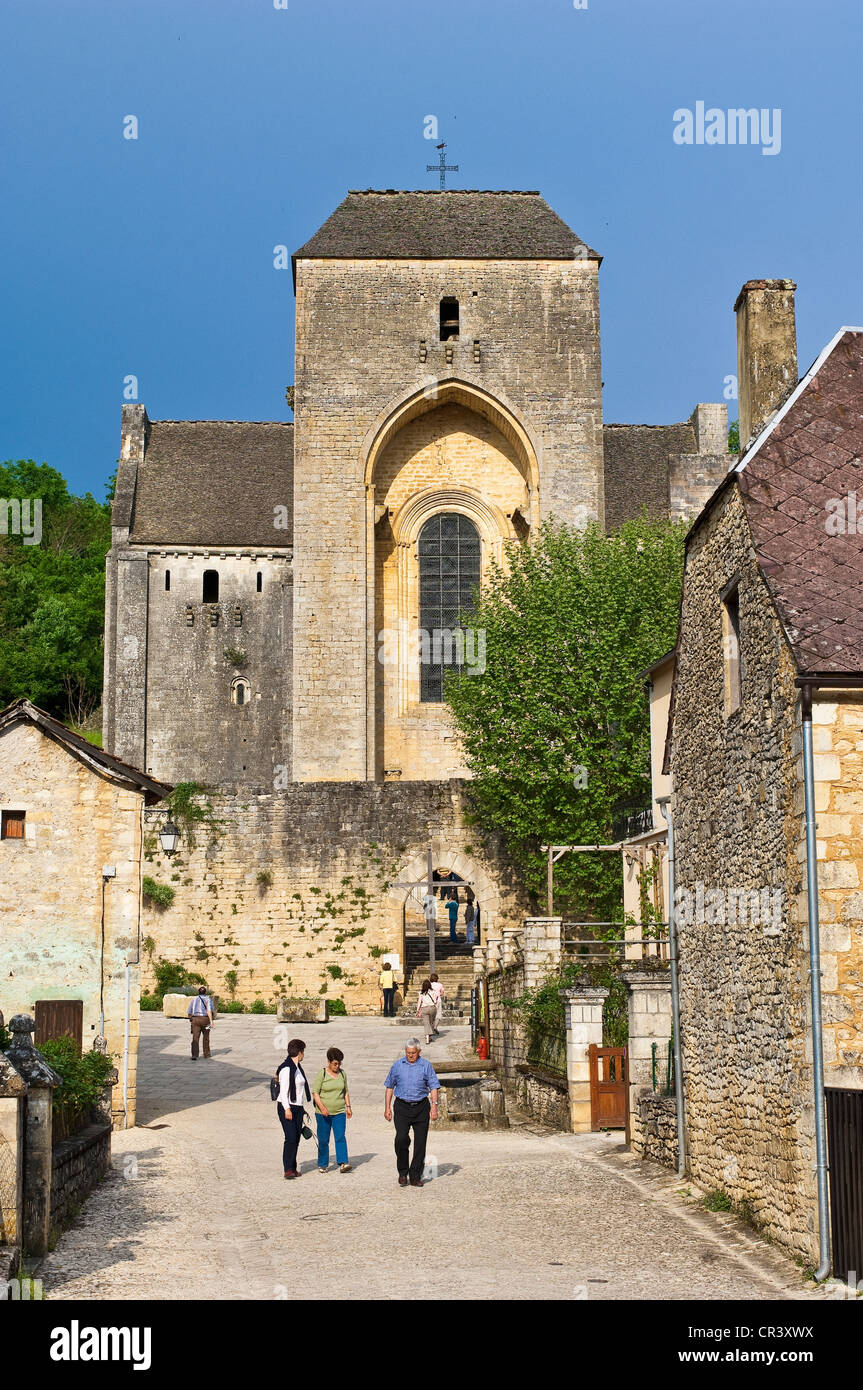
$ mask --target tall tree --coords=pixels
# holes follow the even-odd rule
[[[500,833],[529,890],[544,907],[547,862],[539,845],[610,843],[616,810],[627,801],[645,802],[649,795],[649,715],[644,670],[674,645],[682,581],[684,526],[642,517],[607,536],[594,524],[583,530],[546,524],[532,545],[510,544],[505,568],[494,567],[473,614],[464,621],[485,635],[485,670],[477,663],[474,674],[448,677],[445,694],[454,716],[472,779],[470,793],[473,820],[483,828]],[[620,908],[620,867],[616,855],[569,854],[555,866],[555,909],[608,921]]]
[[[36,500],[41,506],[41,533],[37,544],[26,544],[23,534],[0,534],[0,706],[24,695],[53,714],[77,724],[83,721],[101,701],[105,555],[110,544],[110,507],[87,494],[81,498],[70,494],[61,474],[46,464],[22,460],[0,464],[0,499],[30,502],[30,518],[34,520]],[[11,514],[6,506],[0,521]]]

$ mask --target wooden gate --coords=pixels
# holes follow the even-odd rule
[[[591,1129],[627,1128],[628,1116],[628,1080],[627,1049],[623,1047],[601,1047],[591,1043],[589,1050],[591,1112]]]
[[[863,1279],[863,1090],[831,1088],[825,1089],[829,1150],[829,1180],[832,1236],[833,1272],[838,1279],[848,1282]]]
[[[83,1025],[83,1000],[42,1000],[35,1003],[35,1047],[39,1047],[46,1041],[68,1035],[75,1041],[79,1057],[82,1049]]]

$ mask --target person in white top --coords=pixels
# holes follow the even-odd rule
[[[302,1040],[296,1039],[289,1042],[287,1059],[279,1067],[276,1074],[279,1085],[279,1093],[277,1111],[284,1135],[283,1156],[284,1178],[291,1179],[301,1175],[297,1167],[297,1156],[304,1119],[304,1104],[311,1100],[311,1092],[302,1065],[306,1045]]]
[[[418,1004],[417,1017],[422,1019],[426,1034],[426,1045],[430,1044],[434,1031],[434,1024],[437,1005],[437,1001],[433,993],[430,980],[426,979],[422,984]]]
[[[439,1036],[439,1025],[442,1013],[443,1001],[445,994],[444,987],[440,982],[437,973],[432,973],[429,978],[430,979],[431,991],[435,998],[436,1002],[436,1007],[434,1021],[433,1036]]]

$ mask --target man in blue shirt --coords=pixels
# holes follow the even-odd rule
[[[421,1048],[418,1038],[410,1038],[405,1046],[405,1056],[397,1060],[390,1069],[386,1081],[384,1118],[390,1122],[395,1114],[395,1147],[399,1186],[423,1187],[423,1174],[429,1123],[438,1117],[438,1099],[440,1083],[431,1064],[420,1056]],[[410,1132],[413,1128],[414,1145],[413,1158],[410,1157]]]
[[[192,998],[187,1011],[191,1027],[191,1060],[197,1060],[199,1055],[199,1042],[203,1039],[203,1059],[210,1059],[210,1031],[213,1021],[213,1007],[211,998],[208,996],[206,986],[200,986],[197,995]]]

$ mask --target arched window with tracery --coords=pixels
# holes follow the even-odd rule
[[[450,672],[462,673],[466,668],[465,633],[459,626],[459,614],[472,608],[481,573],[481,544],[478,529],[464,514],[443,512],[433,517],[423,526],[418,539],[419,583],[420,589],[419,618],[421,634],[420,697],[421,702],[442,703],[445,673]]]

